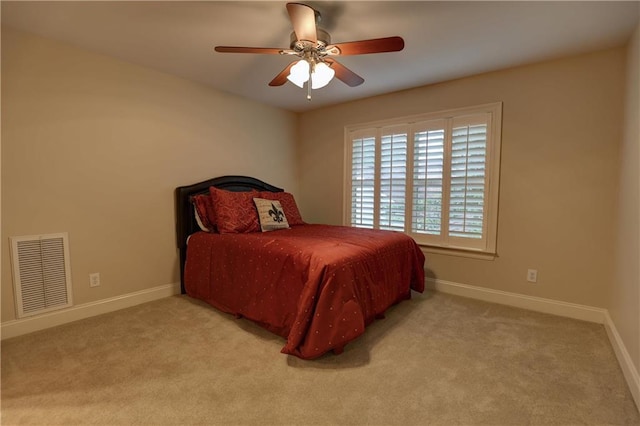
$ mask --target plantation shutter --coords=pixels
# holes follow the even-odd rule
[[[347,160],[347,176],[351,181],[346,185],[345,206],[351,210],[345,212],[345,222],[353,226],[406,232],[421,245],[457,250],[474,251],[496,254],[496,244],[500,148],[501,102],[481,106],[447,111],[370,124],[370,128],[358,127],[348,131],[346,155],[350,156]]]
[[[427,243],[441,241],[444,234],[442,225],[443,209],[443,194],[444,178],[445,138],[446,120],[434,120],[415,124],[413,134],[413,174],[412,199],[411,232],[416,240]]]
[[[486,244],[485,202],[487,190],[486,178],[487,174],[487,136],[490,114],[480,114],[471,116],[457,117],[453,119],[451,141],[451,157],[448,225],[450,241],[456,246],[455,239],[465,239],[464,245],[479,248],[484,248]]]
[[[389,230],[404,231],[405,211],[407,175],[407,126],[384,127],[381,134],[380,159],[379,228]]]
[[[375,207],[376,145],[376,137],[375,132],[369,131],[351,132],[352,147],[351,152],[352,167],[351,174],[351,225],[356,227],[373,228],[374,226]]]

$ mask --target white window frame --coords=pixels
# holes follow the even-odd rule
[[[418,243],[429,251],[463,255],[473,257],[487,255],[493,258],[497,253],[497,235],[502,119],[502,101],[487,104],[364,123],[346,126],[344,132],[345,166],[343,223],[351,227],[352,149],[352,135],[376,135],[376,162],[374,228],[379,228],[380,164],[379,152],[381,137],[385,129],[394,128],[407,128],[407,169],[405,209],[405,233],[413,237]],[[450,156],[451,124],[454,120],[465,120],[465,117],[482,115],[486,114],[488,118],[485,166],[484,207],[482,239],[480,243],[469,238],[460,238],[444,235],[433,237],[411,232],[413,180],[413,143],[414,133],[437,120],[442,120],[450,124],[446,130],[445,145],[444,173],[450,173]],[[449,221],[448,206],[443,204],[442,222]],[[448,185],[443,185],[443,191],[449,191]]]

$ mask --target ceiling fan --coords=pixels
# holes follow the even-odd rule
[[[321,16],[319,12],[311,7],[300,3],[287,3],[286,7],[294,30],[291,35],[290,48],[239,47],[235,46],[216,46],[214,51],[222,53],[246,53],[292,55],[302,58],[291,63],[270,82],[269,86],[280,86],[289,81],[302,88],[307,82],[307,99],[311,100],[311,89],[318,89],[327,85],[334,76],[349,86],[354,87],[363,83],[364,79],[337,61],[333,57],[343,55],[355,55],[401,51],[404,47],[404,40],[397,36],[332,44],[330,36],[327,32],[315,25],[320,22]]]

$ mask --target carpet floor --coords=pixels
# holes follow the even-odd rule
[[[1,425],[447,425],[640,425],[640,416],[608,340],[603,326],[439,293],[426,292],[390,309],[384,319],[375,322],[339,356],[328,354],[318,360],[306,361],[279,353],[285,341],[246,320],[239,320],[185,296],[176,296],[3,341],[1,357]]]

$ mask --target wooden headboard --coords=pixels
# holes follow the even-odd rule
[[[175,192],[176,238],[177,246],[180,252],[180,268],[181,292],[185,294],[184,281],[184,267],[186,258],[187,242],[187,238],[192,234],[200,230],[195,219],[194,211],[194,207],[191,201],[191,197],[198,194],[208,194],[211,186],[230,191],[239,192],[244,192],[252,190],[276,192],[283,192],[283,189],[274,186],[257,179],[245,176],[222,176],[193,184],[176,188]]]

